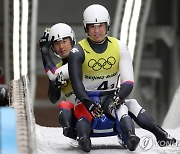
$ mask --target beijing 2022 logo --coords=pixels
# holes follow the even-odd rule
[[[111,56],[112,57],[108,57],[107,60],[103,58],[98,59],[100,60],[91,59],[89,60],[88,65],[88,66],[94,70],[94,71],[98,71],[102,69],[102,68],[106,70],[110,69],[116,62],[116,59],[115,58]]]

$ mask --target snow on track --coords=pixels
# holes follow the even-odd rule
[[[62,128],[58,127],[47,127],[41,126],[36,124],[36,136],[37,150],[38,154],[60,154],[64,153],[71,154],[78,154],[85,153],[77,147],[72,147],[70,143],[71,139],[68,138],[63,136],[62,132]],[[156,142],[153,134],[145,130],[140,128],[136,128],[136,134],[141,138],[139,146],[137,148],[133,153],[134,154],[171,154],[180,154],[180,126],[179,128],[173,129],[166,129],[170,135],[174,136],[177,140],[177,144],[171,146],[163,147],[159,147]],[[92,149],[89,154],[128,154],[132,153],[127,149],[123,149],[120,147],[116,136],[110,136],[112,137],[91,138],[92,144]]]

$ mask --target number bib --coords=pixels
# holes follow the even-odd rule
[[[119,67],[120,55],[120,51],[117,39],[110,37],[107,38],[109,39],[107,48],[104,52],[100,54],[93,51],[88,42],[86,38],[79,42],[79,43],[83,49],[85,54],[85,60],[83,64],[82,63],[83,79],[83,83],[85,87],[86,91],[107,91],[116,89],[118,79],[119,75]]]

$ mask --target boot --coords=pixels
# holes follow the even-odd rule
[[[79,119],[76,125],[78,140],[79,147],[84,151],[86,152],[90,152],[91,148],[90,131],[91,133],[91,124],[87,119],[83,118]]]
[[[85,136],[83,137],[81,137],[78,142],[79,146],[82,150],[86,152],[90,152],[91,148],[91,141],[89,137]]]
[[[59,114],[59,122],[63,129],[63,135],[67,137],[71,138],[75,140],[77,138],[77,134],[75,128],[73,128],[71,123],[72,123],[73,114],[71,110],[61,110]]]
[[[134,151],[137,147],[139,143],[140,139],[139,137],[135,135],[135,129],[134,124],[132,120],[128,115],[125,115],[121,118],[120,123],[122,130],[123,134],[125,134],[126,138],[125,143],[127,147],[130,151]]]
[[[158,145],[161,147],[162,147],[175,144],[176,143],[176,139],[169,135],[165,130],[160,127],[161,126],[156,125],[156,129],[154,133],[156,137]]]
[[[134,120],[140,127],[149,131],[153,133],[155,136],[160,147],[161,146],[167,146],[167,145],[176,143],[176,139],[170,136],[168,133],[155,123],[154,119],[151,117],[145,109],[141,109],[137,117],[135,116],[131,113],[130,114],[130,115]]]
[[[130,151],[134,151],[137,147],[140,141],[140,138],[139,137],[134,134],[136,133],[134,133],[130,130],[129,132],[128,130],[127,137],[127,141],[126,145],[127,143],[127,147]]]
[[[63,128],[63,135],[72,139],[76,140],[77,136],[76,131],[73,127],[71,127],[69,123],[66,123],[64,127]]]

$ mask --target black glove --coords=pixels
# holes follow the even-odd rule
[[[102,104],[102,108],[103,108],[105,113],[112,115],[112,113],[116,107],[117,110],[124,101],[120,98],[120,97],[115,94],[108,96],[104,101]]]
[[[87,109],[91,114],[94,118],[98,118],[102,116],[103,112],[103,109],[102,109],[100,104],[90,100],[86,100],[84,101],[85,103],[84,104]]]
[[[46,44],[47,46],[49,34],[50,30],[50,28],[46,28],[44,32],[44,34],[39,40],[40,48],[41,50],[43,46],[44,47]]]
[[[91,104],[91,105],[88,110],[89,110],[93,117],[96,118],[100,118],[102,116],[103,112],[103,111],[100,104],[98,103],[95,103]]]

